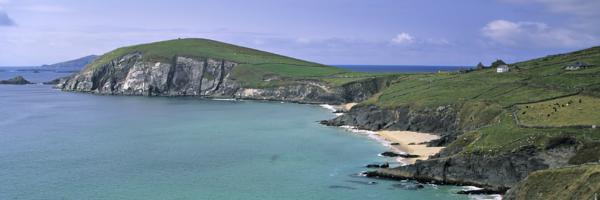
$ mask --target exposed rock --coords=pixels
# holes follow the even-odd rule
[[[365,167],[368,168],[389,168],[389,163],[386,162],[386,163],[380,165],[380,164],[375,163],[366,165]]]
[[[457,194],[472,195],[487,195],[498,194],[498,192],[496,191],[485,189],[480,189],[476,190],[466,190],[457,192]]]
[[[457,128],[456,113],[452,107],[445,107],[442,109],[426,109],[418,111],[411,110],[407,106],[391,109],[382,109],[376,106],[355,106],[346,114],[323,123],[332,126],[340,126],[347,125],[356,127],[362,129],[375,131],[380,130],[403,130],[424,132],[441,134],[456,132]]]
[[[508,189],[534,171],[550,168],[560,167],[568,165],[568,157],[572,157],[575,153],[577,148],[576,146],[561,146],[554,149],[546,150],[538,149],[532,146],[525,146],[515,151],[498,155],[490,155],[482,153],[460,154],[445,157],[419,161],[412,165],[402,166],[390,169],[382,169],[365,174],[370,177],[380,177],[404,180],[405,179],[417,180],[423,182],[436,182],[449,184],[468,185],[472,185],[484,188],[499,193],[503,193]]]
[[[394,157],[411,158],[417,158],[421,156],[417,155],[414,155],[410,154],[400,153],[390,152],[388,151],[380,154],[381,156],[390,157]]]
[[[17,85],[34,84],[30,82],[23,77],[21,76],[16,76],[16,77],[6,80],[0,80],[0,84],[8,84]]]

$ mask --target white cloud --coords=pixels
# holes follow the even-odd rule
[[[481,29],[484,36],[490,39],[493,43],[510,46],[537,47],[555,47],[559,48],[572,47],[582,47],[598,41],[598,39],[590,35],[563,28],[553,28],[544,23],[536,22],[515,22],[504,20],[496,20],[489,23]]]
[[[392,40],[393,43],[398,44],[410,44],[414,42],[415,42],[415,38],[411,35],[407,33],[403,32],[395,36]]]

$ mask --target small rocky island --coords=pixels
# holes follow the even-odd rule
[[[4,84],[19,85],[33,84],[34,83],[30,82],[23,77],[21,76],[16,76],[16,77],[6,80],[0,80],[0,84]]]

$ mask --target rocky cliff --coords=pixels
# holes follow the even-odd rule
[[[403,130],[433,133],[442,136],[441,140],[434,141],[429,145],[436,146],[447,146],[443,151],[427,160],[418,161],[414,164],[391,169],[385,169],[369,172],[368,176],[398,179],[409,179],[450,184],[473,185],[485,188],[492,191],[502,193],[524,179],[532,172],[545,169],[567,166],[570,159],[583,149],[582,143],[572,138],[557,138],[545,148],[541,148],[534,146],[523,146],[508,152],[496,153],[472,151],[465,151],[465,147],[477,137],[471,137],[467,134],[463,134],[479,128],[478,126],[461,124],[460,114],[466,110],[461,110],[458,106],[448,105],[435,108],[428,108],[416,109],[405,106],[393,108],[383,108],[373,105],[358,105],[345,114],[334,119],[322,122],[327,125],[336,126],[348,125],[363,129],[376,131],[381,130]]]
[[[512,152],[496,155],[479,152],[469,153],[462,153],[444,157],[440,157],[418,162],[412,165],[403,166],[393,169],[388,169],[371,172],[368,176],[379,177],[383,177],[397,179],[414,179],[426,182],[435,182],[448,184],[469,185],[473,185],[495,191],[499,193],[503,193],[528,176],[532,172],[545,169],[567,166],[569,158],[576,154],[577,145],[572,144],[558,146],[547,150],[541,150],[531,146],[525,146]]]
[[[284,84],[270,87],[252,88],[242,87],[243,83],[239,81],[233,72],[239,63],[221,59],[174,56],[170,62],[148,61],[150,59],[143,59],[143,53],[131,53],[95,68],[86,69],[70,78],[62,80],[56,87],[66,91],[88,92],[109,95],[170,96],[196,96],[285,101],[307,103],[340,103],[362,101],[384,88],[391,82],[387,79],[371,78],[349,83],[336,87],[324,83],[318,80],[305,79],[291,80]]]
[[[99,94],[120,95],[174,96],[199,96],[203,95],[220,96],[230,96],[235,92],[238,87],[230,78],[231,71],[238,64],[230,61],[210,59],[197,59],[178,56],[173,58],[172,62],[157,62],[143,61],[141,53],[132,53],[94,69],[88,69],[61,83],[57,87],[69,91],[91,92]]]

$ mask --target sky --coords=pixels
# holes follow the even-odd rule
[[[326,64],[420,65],[473,66],[480,62],[488,64],[498,58],[512,62],[600,45],[600,0],[325,0],[101,0],[0,0],[0,66],[30,66],[55,63],[92,54],[100,55],[121,46],[178,38],[208,38]]]

